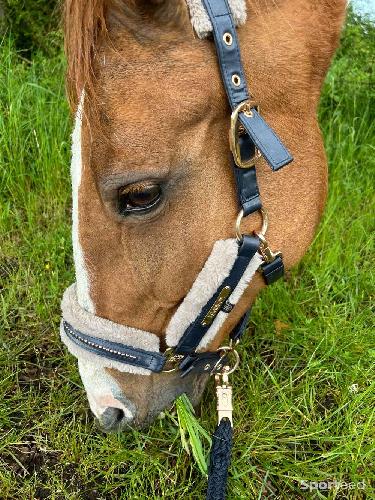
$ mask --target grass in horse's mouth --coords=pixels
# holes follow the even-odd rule
[[[372,497],[374,461],[373,410],[375,406],[373,372],[375,353],[369,297],[373,291],[370,226],[373,220],[371,206],[374,165],[373,149],[374,123],[370,116],[374,97],[366,64],[375,47],[353,26],[346,31],[344,43],[326,80],[320,114],[330,166],[330,193],[326,212],[314,243],[298,269],[289,272],[286,282],[272,286],[256,300],[248,335],[241,346],[241,369],[233,376],[235,437],[230,483],[231,498],[258,498],[275,495],[284,498],[301,496],[300,481],[336,480],[365,481],[367,498]],[[63,289],[74,279],[70,235],[69,142],[70,127],[62,82],[63,64],[61,56],[47,60],[37,54],[30,65],[20,60],[5,39],[0,48],[1,77],[0,82],[1,116],[0,120],[1,230],[0,270],[1,305],[0,496],[4,498],[175,498],[194,493],[195,499],[202,495],[207,482],[183,448],[176,419],[169,414],[146,431],[135,431],[122,435],[104,435],[95,428],[73,358],[66,353],[58,339],[59,304]],[[212,388],[208,389],[200,406],[200,425],[210,433],[217,423]]]

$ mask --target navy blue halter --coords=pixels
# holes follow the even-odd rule
[[[231,162],[236,182],[239,206],[245,217],[262,208],[256,176],[256,165],[261,155],[275,172],[292,161],[292,157],[275,132],[260,115],[257,103],[249,93],[242,64],[236,31],[227,0],[202,0],[212,24],[219,66],[223,82],[232,112],[231,135]],[[178,361],[182,378],[192,371],[199,372],[210,372],[221,367],[225,361],[220,352],[212,352],[196,353],[196,349],[207,331],[215,316],[222,310],[229,312],[233,306],[227,301],[220,301],[221,294],[227,286],[232,292],[241,279],[250,261],[258,251],[264,255],[263,243],[257,235],[243,235],[239,243],[238,254],[229,275],[207,302],[197,317],[187,328],[178,344],[173,350],[172,357]],[[167,364],[167,356],[158,352],[152,352],[134,348],[125,344],[105,340],[81,333],[64,320],[64,330],[69,339],[82,348],[103,357],[157,372],[163,371]],[[262,274],[267,285],[272,283],[283,275],[284,269],[281,254],[274,255],[270,252],[262,265]],[[240,339],[247,325],[250,309],[243,317],[230,335],[231,339],[236,341]],[[210,323],[203,320],[210,313]]]

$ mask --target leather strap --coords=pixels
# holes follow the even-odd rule
[[[221,72],[224,85],[231,108],[234,109],[241,103],[248,100],[250,96],[247,88],[247,84],[242,64],[236,31],[228,4],[226,0],[202,0],[212,24],[215,43]],[[239,118],[247,133],[262,154],[273,170],[277,170],[291,162],[293,158],[287,149],[273,130],[263,119],[256,110],[252,107],[252,116],[250,117],[241,112]],[[229,44],[225,42],[228,33],[233,41]]]
[[[242,65],[238,40],[230,9],[227,0],[202,0],[212,24],[219,65],[224,85],[232,110],[245,101],[248,101],[250,97],[244,72]],[[241,158],[245,161],[253,157],[257,147],[273,170],[278,170],[289,163],[294,159],[273,130],[260,115],[257,108],[253,106],[250,113],[240,112],[239,119],[247,133],[237,138],[241,154]],[[247,168],[239,168],[233,158],[232,163],[237,188],[239,203],[243,211],[243,216],[247,216],[256,211],[262,206],[257,183],[255,166]],[[263,265],[263,273],[266,284],[271,284],[283,275],[284,269],[281,255],[272,262]]]
[[[238,40],[230,9],[226,0],[203,0],[203,4],[212,23],[214,39],[220,68],[224,85],[230,105],[232,109],[236,108],[239,104],[249,99],[246,80],[242,65]],[[226,33],[230,34],[232,38],[232,45],[227,45],[223,38]],[[233,85],[232,78],[233,75],[238,75],[240,79],[240,85]]]
[[[246,330],[251,313],[251,306],[250,308],[242,317],[234,328],[230,334],[230,339],[235,343],[241,340],[242,337]]]
[[[204,319],[216,302],[221,292],[225,287],[229,287],[233,291],[241,279],[250,261],[258,250],[260,242],[257,236],[244,235],[243,240],[239,248],[238,254],[228,277],[223,282],[219,288],[202,309],[200,313],[193,323],[191,323],[182,336],[179,343],[174,350],[176,354],[186,354],[194,352],[205,334],[211,325],[212,321],[208,324],[204,324]],[[225,302],[222,306],[215,311],[215,316],[225,306]]]
[[[163,355],[156,352],[152,352],[118,343],[85,334],[77,330],[71,325],[64,320],[63,323],[64,331],[68,338],[78,346],[99,356],[119,362],[144,368],[156,372],[161,372],[167,359]]]
[[[206,352],[189,354],[185,356],[179,366],[180,373],[180,377],[183,378],[193,371],[196,373],[211,373],[215,367],[219,372],[224,365],[227,358],[225,355],[221,357],[221,353],[217,352],[211,352]]]
[[[214,368],[218,371],[227,363],[227,355],[223,355],[220,351],[212,352],[207,351],[200,353],[193,353],[185,356],[182,362],[180,363],[179,368],[181,372],[180,376],[182,378],[192,371],[203,373],[211,373]],[[242,317],[230,334],[230,339],[235,343],[240,341],[246,329],[251,312],[251,307]]]
[[[261,268],[262,270],[263,276],[267,285],[272,284],[284,275],[284,266],[283,261],[281,255],[275,258],[272,262],[262,264]]]
[[[237,167],[233,161],[233,170],[235,178],[239,203],[243,211],[243,215],[247,216],[256,211],[262,208],[262,203],[260,197],[255,168],[243,169]]]

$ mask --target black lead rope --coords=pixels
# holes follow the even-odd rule
[[[212,438],[212,446],[210,456],[210,460],[208,478],[208,483],[206,499],[209,500],[221,500],[225,498],[229,465],[230,467],[233,432],[233,429],[230,420],[227,418],[223,418],[216,428]]]

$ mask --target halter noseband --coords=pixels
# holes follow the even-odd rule
[[[261,256],[260,269],[267,285],[272,283],[283,275],[284,269],[281,253],[272,253],[265,237],[268,221],[266,212],[262,207],[256,176],[256,165],[262,156],[275,172],[292,161],[292,157],[277,135],[261,116],[258,104],[248,92],[246,80],[240,57],[240,51],[236,31],[227,0],[202,0],[213,27],[213,35],[223,82],[232,112],[229,138],[231,153],[231,163],[236,183],[240,211],[236,223],[236,232],[238,248],[237,255],[229,272],[184,331],[175,347],[168,348],[165,353],[147,350],[82,332],[65,319],[61,322],[62,339],[76,356],[75,348],[109,360],[126,367],[132,366],[155,372],[169,371],[179,369],[182,377],[193,371],[212,373],[219,372],[227,361],[228,352],[227,348],[220,348],[215,352],[197,352],[203,339],[220,313],[228,313],[235,307],[230,298],[236,295],[238,301],[241,294],[240,286],[249,270],[257,255]],[[241,219],[259,210],[263,218],[263,226],[260,234],[247,235],[240,232]],[[243,317],[231,333],[230,338],[232,342],[237,342],[245,330],[250,312],[250,309]]]

